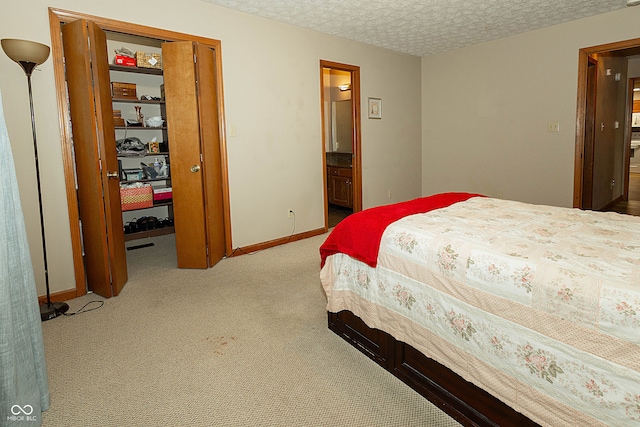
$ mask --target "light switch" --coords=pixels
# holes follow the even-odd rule
[[[231,124],[230,126],[229,124],[229,136],[231,137],[235,137],[237,133],[236,126],[235,124]]]
[[[550,132],[559,132],[559,122],[549,122],[547,126],[547,131]]]

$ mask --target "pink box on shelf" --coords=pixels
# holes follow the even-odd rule
[[[163,201],[167,200],[172,199],[172,188],[170,187],[168,188],[160,188],[154,189],[153,200],[156,201]]]

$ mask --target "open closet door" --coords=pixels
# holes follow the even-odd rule
[[[196,73],[198,85],[198,100],[200,116],[201,148],[204,161],[204,170],[206,219],[209,254],[209,267],[213,266],[225,256],[225,229],[223,204],[222,159],[220,123],[217,92],[216,55],[212,48],[196,43],[195,47],[196,55]]]
[[[215,265],[225,254],[225,240],[219,117],[216,78],[215,55],[211,48],[193,42],[168,42],[162,44],[165,96],[173,193],[174,219],[178,268],[205,268]]]
[[[117,296],[128,279],[122,217],[119,192],[119,179],[111,98],[109,68],[107,54],[106,35],[94,22],[78,20],[62,26],[63,44],[75,159],[78,197],[88,286],[94,292],[105,297]]]

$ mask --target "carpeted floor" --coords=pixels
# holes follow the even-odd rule
[[[176,269],[173,236],[154,238],[155,246],[128,252],[129,280],[120,296],[106,299],[90,294],[68,302],[73,313],[89,301],[103,301],[105,305],[93,311],[43,322],[52,407],[43,414],[43,426],[412,426],[449,427],[457,423],[327,329],[324,295],[319,280],[319,246],[327,235],[299,241],[253,254],[226,259],[208,271]]]

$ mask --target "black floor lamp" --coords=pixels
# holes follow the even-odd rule
[[[2,39],[0,41],[2,48],[9,58],[16,62],[22,67],[27,77],[33,139],[37,182],[41,231],[43,251],[45,281],[47,297],[47,302],[40,305],[41,319],[44,321],[49,320],[64,314],[68,311],[69,307],[65,302],[51,302],[49,284],[48,269],[43,212],[40,175],[36,137],[36,130],[31,81],[31,75],[34,68],[46,61],[49,55],[50,47],[36,42],[14,39]]]

